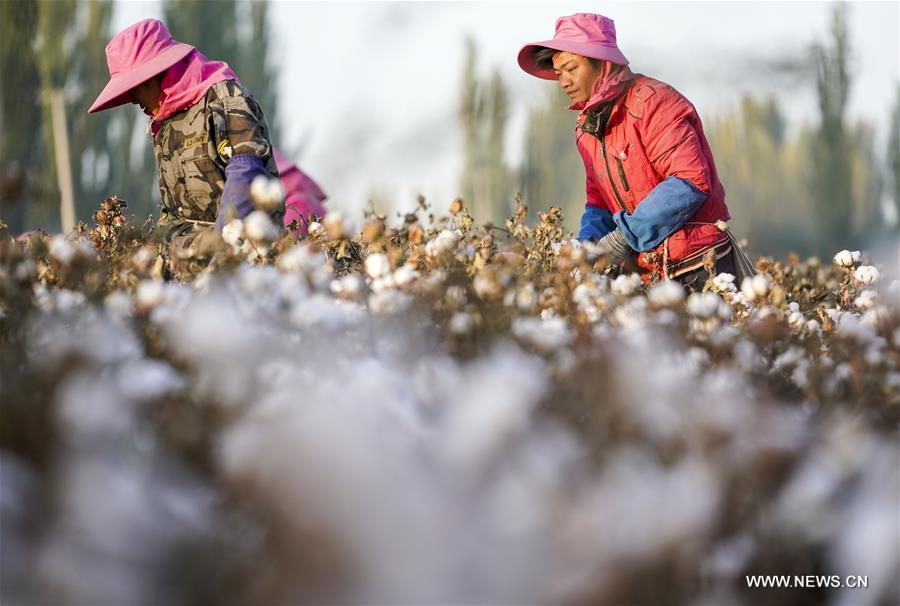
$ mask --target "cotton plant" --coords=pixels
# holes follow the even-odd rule
[[[895,439],[900,389],[900,322],[886,282],[852,251],[840,251],[831,262],[758,259],[757,274],[738,286],[733,275],[717,274],[700,292],[688,293],[678,282],[644,283],[638,275],[608,275],[594,249],[567,238],[558,211],[542,212],[531,226],[521,204],[504,229],[476,226],[460,200],[430,221],[424,205],[392,222],[372,211],[359,232],[346,214],[330,213],[299,239],[247,218],[189,253],[209,261],[188,265],[170,281],[160,273],[158,241],[109,217],[83,237],[0,242],[0,421],[40,440],[0,438],[1,522],[19,568],[10,601],[34,602],[30,587],[54,587],[56,601],[182,602],[200,595],[213,602],[478,602],[489,603],[710,601],[692,583],[700,570],[738,601],[753,600],[743,579],[761,561],[791,551],[785,574],[808,574],[804,561],[826,561],[842,572],[864,560],[872,580],[867,602],[883,603],[896,594],[896,533],[884,533],[896,513]]]

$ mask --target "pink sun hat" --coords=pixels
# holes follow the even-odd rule
[[[535,53],[542,48],[547,48],[574,53],[587,57],[623,65],[630,63],[617,47],[615,26],[613,20],[598,14],[578,13],[573,15],[561,17],[556,21],[556,31],[553,39],[527,44],[518,52],[518,63],[525,72],[540,78],[550,80],[557,80],[556,74],[550,69],[542,69],[536,64]]]
[[[145,19],[129,27],[115,36],[106,47],[106,56],[111,79],[89,109],[88,114],[112,108],[130,102],[129,91],[138,85],[159,74],[175,64],[194,50],[193,46],[175,41],[163,23],[156,19]]]

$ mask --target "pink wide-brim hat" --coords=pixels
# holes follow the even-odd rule
[[[628,61],[617,46],[615,27],[613,20],[598,14],[578,13],[573,15],[561,17],[556,21],[556,31],[553,39],[526,44],[518,53],[518,63],[523,70],[530,74],[543,79],[552,80],[558,79],[552,69],[542,69],[536,64],[535,54],[542,48],[549,48],[561,51],[565,51],[595,59],[609,61],[616,64],[627,65]]]
[[[193,46],[175,41],[163,23],[156,19],[145,19],[129,27],[115,36],[106,47],[106,56],[111,79],[89,109],[87,113],[93,113],[131,102],[129,91],[140,84],[161,73],[195,50]]]

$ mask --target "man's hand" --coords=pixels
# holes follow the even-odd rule
[[[601,255],[605,255],[610,265],[617,266],[625,260],[628,255],[632,250],[621,232],[617,229],[604,236],[595,243],[596,248]]]

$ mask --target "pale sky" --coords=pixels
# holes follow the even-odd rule
[[[462,145],[456,120],[457,90],[462,67],[464,35],[472,35],[480,52],[481,75],[499,68],[510,90],[511,112],[506,155],[513,165],[519,162],[527,110],[542,101],[550,83],[533,78],[519,69],[515,58],[522,44],[552,38],[556,17],[577,12],[601,12],[615,20],[620,48],[630,60],[632,69],[672,84],[694,102],[705,122],[734,108],[743,93],[775,93],[793,126],[818,119],[813,83],[781,72],[776,65],[785,59],[801,58],[814,41],[827,39],[833,3],[813,2],[304,2],[293,0],[274,0],[270,9],[273,57],[279,66],[280,123],[283,140],[275,145],[297,153],[295,159],[330,195],[329,205],[355,212],[366,205],[370,192],[377,191],[394,199],[399,207],[410,208],[419,192],[441,209],[456,195]],[[900,75],[900,2],[849,2],[848,10],[853,72],[849,117],[871,121],[879,127],[879,152],[883,152],[889,116]],[[120,0],[115,20],[117,30],[145,17],[161,17],[159,2]]]

